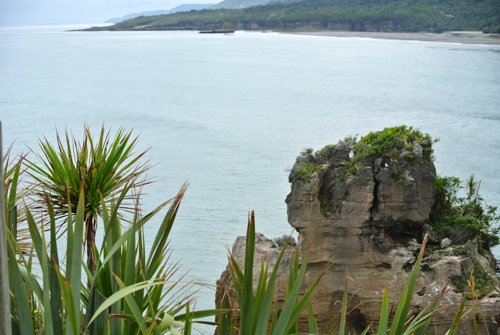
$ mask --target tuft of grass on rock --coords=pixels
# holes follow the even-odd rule
[[[297,244],[297,242],[295,238],[294,237],[290,237],[290,240],[288,241],[289,236],[290,235],[283,234],[282,236],[271,239],[276,247],[282,247],[288,242],[288,245],[292,246],[296,246]]]

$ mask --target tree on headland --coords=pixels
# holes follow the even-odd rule
[[[82,189],[85,199],[85,243],[87,250],[87,266],[90,272],[94,275],[96,264],[94,248],[98,217],[102,217],[102,204],[111,204],[116,196],[128,185],[138,189],[148,182],[144,179],[140,179],[141,175],[149,169],[150,165],[139,161],[146,151],[137,154],[133,152],[138,138],[131,138],[131,131],[120,128],[112,139],[110,131],[106,132],[103,126],[98,139],[92,137],[89,127],[85,127],[82,143],[66,132],[62,139],[57,133],[57,146],[53,146],[46,138],[39,141],[42,154],[34,153],[38,162],[31,162],[30,174],[40,186],[36,188],[35,194],[44,203],[43,199],[48,198],[60,219],[64,220],[68,209],[75,213],[78,206],[79,196]],[[131,192],[126,198],[133,201],[139,194]],[[134,211],[134,206],[121,206],[124,211]]]

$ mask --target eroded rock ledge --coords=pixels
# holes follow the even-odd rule
[[[436,172],[432,159],[432,141],[424,139],[414,143],[405,144],[402,148],[381,154],[359,155],[359,145],[353,157],[352,147],[346,141],[334,146],[328,146],[314,154],[310,151],[298,157],[289,177],[293,189],[286,199],[288,207],[288,221],[298,231],[301,244],[306,245],[312,239],[312,247],[308,268],[308,278],[316,278],[331,259],[338,260],[321,281],[312,299],[312,303],[320,331],[326,329],[330,321],[340,311],[340,305],[334,303],[342,300],[345,272],[353,279],[348,290],[354,296],[348,309],[356,307],[348,316],[348,332],[359,334],[372,321],[379,318],[383,288],[387,285],[391,302],[395,302],[401,295],[409,272],[415,261],[425,233],[429,233],[430,240],[424,258],[412,301],[412,313],[417,313],[437,297],[447,282],[479,268],[493,274],[492,289],[497,292],[481,304],[487,325],[481,324],[480,333],[486,333],[486,326],[490,334],[500,334],[500,287],[497,278],[494,274],[496,262],[490,252],[478,252],[478,244],[471,241],[458,245],[450,241],[442,241],[429,224],[429,215],[434,202]],[[451,291],[442,303],[452,305],[447,315],[436,318],[429,329],[429,333],[436,334],[442,322],[442,330],[448,329],[453,320],[453,315],[462,298],[462,293]],[[231,292],[230,277],[226,269],[218,283],[216,303],[218,304],[225,291]],[[244,258],[244,239],[238,238],[233,247],[233,251],[242,262]],[[276,260],[278,248],[269,248],[265,257]],[[260,235],[257,250],[270,241]],[[465,333],[473,328],[471,322],[461,328]],[[253,272],[258,276],[260,257]],[[304,319],[304,329],[308,328]]]

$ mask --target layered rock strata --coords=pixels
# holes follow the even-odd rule
[[[493,295],[481,303],[486,324],[480,321],[480,333],[500,334],[500,303],[498,279],[494,274],[496,262],[490,253],[480,254],[477,245],[471,242],[458,246],[451,241],[440,241],[429,224],[429,214],[434,203],[435,182],[436,172],[430,156],[431,141],[423,141],[391,155],[380,157],[373,156],[353,164],[349,162],[352,149],[346,142],[341,142],[335,147],[316,155],[308,153],[298,157],[289,177],[293,189],[286,199],[288,207],[288,221],[299,233],[301,245],[306,245],[311,241],[311,252],[308,267],[308,278],[318,277],[326,264],[333,259],[337,260],[321,281],[312,298],[312,303],[320,331],[325,330],[333,317],[339,313],[344,287],[346,271],[353,280],[347,290],[352,297],[348,310],[353,309],[347,319],[347,332],[358,334],[374,320],[372,330],[376,331],[384,286],[388,288],[391,303],[396,304],[401,295],[410,270],[415,262],[424,234],[429,233],[430,243],[426,250],[412,301],[412,313],[416,314],[431,303],[441,292],[448,282],[479,267],[493,274]],[[428,334],[440,334],[450,327],[463,295],[452,290],[442,301],[451,306],[446,313],[433,320]],[[226,269],[218,284],[218,300],[226,290],[231,291]],[[464,323],[461,329],[465,334],[472,330],[472,320],[469,316],[469,322]],[[241,240],[237,240],[233,249],[241,250]],[[302,326],[305,331],[307,320],[303,318]],[[241,261],[245,255],[236,252]],[[256,271],[260,266],[260,258],[256,264]]]
[[[281,248],[275,246],[274,242],[257,232],[255,238],[254,263],[253,275],[254,287],[256,289],[260,274],[262,258],[266,261],[269,267],[269,273],[271,273],[277,261]],[[217,282],[216,297],[216,304],[217,308],[221,308],[223,298],[227,294],[231,307],[236,309],[233,313],[233,324],[237,327],[240,323],[240,315],[236,295],[228,265]],[[284,302],[284,284],[288,276],[290,264],[290,250],[286,250],[283,256],[279,269],[277,278],[278,286],[278,307]],[[242,270],[244,268],[245,258],[246,240],[244,236],[239,236],[234,243],[231,252],[235,260]],[[219,334],[218,328],[215,334]]]

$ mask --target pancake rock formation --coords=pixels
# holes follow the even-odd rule
[[[435,185],[436,173],[432,157],[432,139],[417,131],[418,136],[394,137],[389,145],[380,146],[375,137],[381,133],[371,133],[358,142],[351,138],[326,147],[315,153],[307,149],[296,160],[289,177],[293,189],[286,199],[288,207],[288,221],[299,233],[299,242],[305,246],[311,241],[311,252],[307,270],[309,279],[317,278],[331,259],[337,260],[320,282],[311,300],[320,332],[325,330],[334,316],[339,313],[343,294],[346,270],[350,279],[348,293],[353,296],[349,303],[346,332],[359,334],[373,321],[372,331],[376,332],[384,285],[388,288],[390,303],[397,304],[411,269],[416,260],[424,235],[428,233],[429,239],[412,300],[412,313],[417,314],[437,297],[449,281],[458,282],[467,274],[479,270],[488,277],[488,285],[480,294],[493,293],[481,303],[485,322],[479,322],[479,333],[500,334],[500,286],[495,272],[496,262],[487,246],[482,246],[470,235],[458,242],[440,236],[431,225],[429,217],[435,202]],[[433,320],[429,329],[428,334],[444,334],[453,321],[454,314],[464,294],[454,287],[441,302],[451,306],[446,312]],[[237,306],[229,274],[227,269],[218,282],[217,305],[226,291],[232,298],[233,305]],[[280,248],[271,248],[270,241],[260,235],[255,248],[262,249],[261,245],[268,244],[266,258],[276,259]],[[232,249],[239,262],[244,260],[244,239],[239,237]],[[462,326],[461,330],[464,334],[473,330],[471,316]],[[261,259],[256,257],[254,265],[255,277],[259,272]],[[303,330],[307,330],[307,318],[302,319]],[[413,128],[402,128],[414,135]],[[282,269],[285,276],[288,270]]]

